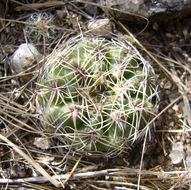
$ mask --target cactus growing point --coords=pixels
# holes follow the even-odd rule
[[[112,156],[124,151],[131,143],[140,138],[140,134],[144,133],[145,127],[151,120],[155,114],[157,109],[157,87],[155,79],[155,74],[150,64],[146,62],[135,47],[128,41],[123,42],[115,39],[109,40],[102,38],[93,38],[81,37],[75,38],[64,44],[50,55],[45,65],[44,73],[39,88],[37,96],[37,104],[41,111],[43,117],[45,129],[50,127],[53,133],[64,143],[64,147],[73,150],[87,153],[90,155],[99,155]]]

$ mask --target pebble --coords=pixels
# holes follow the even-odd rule
[[[26,43],[22,44],[21,44],[17,50],[16,50],[11,58],[11,69],[12,69],[14,73],[18,73],[23,72],[31,66],[35,61],[39,62],[42,58],[42,55],[41,55],[33,44],[29,44]]]
[[[173,84],[169,81],[167,81],[164,85],[164,89],[171,89],[172,85]]]
[[[170,122],[169,126],[172,127],[176,126],[175,125],[175,122],[171,121],[173,122]]]
[[[182,142],[175,142],[177,143],[173,143],[171,153],[170,151],[169,157],[170,157],[173,164],[177,164],[181,163],[185,156],[184,150],[184,146]]]
[[[176,112],[178,112],[180,108],[180,106],[176,104],[171,108]]]
[[[105,4],[104,5],[110,8],[109,10],[113,16],[121,20],[129,22],[140,23],[145,23],[143,18],[145,18],[149,19],[154,22],[161,20],[166,21],[172,19],[177,16],[178,18],[182,17],[186,15],[190,12],[191,8],[191,1],[189,0],[160,0],[145,1],[147,0],[104,0]],[[105,6],[103,9],[104,10]]]
[[[102,36],[107,37],[105,36],[110,36],[112,32],[112,25],[109,19],[105,18],[107,19],[100,19],[94,20],[89,22],[88,27],[89,30],[91,30],[91,33],[94,35],[98,36]]]
[[[50,147],[50,142],[47,138],[41,137],[37,137],[34,139],[34,143],[33,144],[37,147],[44,150],[45,149],[49,149]]]

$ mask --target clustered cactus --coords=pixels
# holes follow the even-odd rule
[[[99,155],[112,156],[124,151],[131,143],[140,138],[141,134],[144,134],[145,127],[155,114],[157,106],[157,86],[155,82],[155,74],[151,66],[128,41],[123,42],[115,39],[110,40],[103,38],[99,38],[78,37],[64,44],[50,55],[45,65],[44,73],[37,94],[37,105],[43,117],[43,124],[46,130],[55,134],[63,143],[65,148],[86,153],[90,155]]]

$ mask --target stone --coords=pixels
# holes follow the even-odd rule
[[[102,36],[106,37],[111,35],[112,31],[112,25],[109,19],[105,18],[107,19],[99,19],[90,21],[88,25],[88,28],[90,31],[94,36]]]
[[[169,81],[167,81],[164,85],[164,89],[171,89],[172,85],[173,84]]]
[[[146,23],[148,18],[150,22],[151,21],[158,21],[165,20],[165,22],[167,18],[171,18],[180,17],[189,14],[191,11],[191,0],[152,0],[148,1],[144,0],[108,0],[102,1],[104,0],[99,0],[99,1],[104,8],[103,7],[104,11],[105,9],[109,11],[113,17],[123,21],[145,23]]]
[[[184,158],[185,156],[184,150],[184,146],[182,142],[175,142],[177,143],[173,143],[171,153],[170,151],[169,157],[171,158],[172,164],[180,164]]]
[[[33,144],[37,147],[43,149],[43,150],[51,148],[50,147],[50,143],[49,139],[48,139],[44,137],[37,137],[34,139],[34,143]]]
[[[26,70],[36,62],[39,62],[42,58],[43,56],[41,55],[33,44],[29,44],[26,43],[22,44],[21,44],[17,50],[14,53],[11,58],[11,68],[13,72],[17,74],[17,73],[24,72]]]

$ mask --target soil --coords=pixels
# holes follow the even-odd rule
[[[38,189],[146,189],[160,189],[164,190],[173,189],[190,189],[190,172],[191,160],[188,159],[191,152],[191,138],[190,133],[191,117],[190,113],[191,91],[191,79],[190,75],[191,71],[191,19],[190,15],[174,20],[168,20],[152,23],[147,26],[139,24],[130,24],[117,22],[99,7],[92,6],[91,4],[75,3],[68,1],[60,5],[58,1],[52,1],[51,5],[42,0],[40,1],[35,0],[9,1],[4,0],[0,2],[0,14],[1,18],[0,27],[0,118],[0,134],[2,135],[0,143],[0,185],[1,189],[15,189],[19,190]],[[45,132],[42,127],[37,116],[35,108],[35,91],[38,80],[35,74],[29,75],[30,70],[20,74],[16,74],[11,67],[11,56],[19,45],[27,41],[32,42],[27,37],[24,30],[30,24],[28,20],[32,14],[39,11],[49,13],[55,17],[50,27],[54,28],[54,37],[45,41],[39,41],[34,44],[42,54],[47,55],[56,47],[60,40],[66,40],[70,37],[87,31],[88,21],[100,18],[109,18],[112,22],[112,32],[116,35],[121,37],[130,39],[149,62],[153,65],[158,79],[160,102],[158,110],[158,114],[155,121],[155,126],[151,130],[150,138],[144,139],[134,144],[131,149],[113,158],[94,158],[76,153],[71,153],[61,148],[62,144],[56,139],[50,136],[48,139],[43,138],[39,145],[34,143],[38,137],[42,137]],[[183,155],[183,159],[177,164],[173,164],[172,160],[169,156],[172,151],[172,145],[177,142],[181,142],[184,146],[183,153],[178,150],[177,156]],[[39,163],[50,177],[44,177],[40,178],[43,170],[35,168],[35,163]],[[55,175],[62,180],[62,186],[57,187],[53,181]],[[18,149],[24,152],[28,157],[26,158]],[[127,30],[130,31],[133,37],[127,34]],[[69,174],[66,176],[60,176],[65,174]]]

